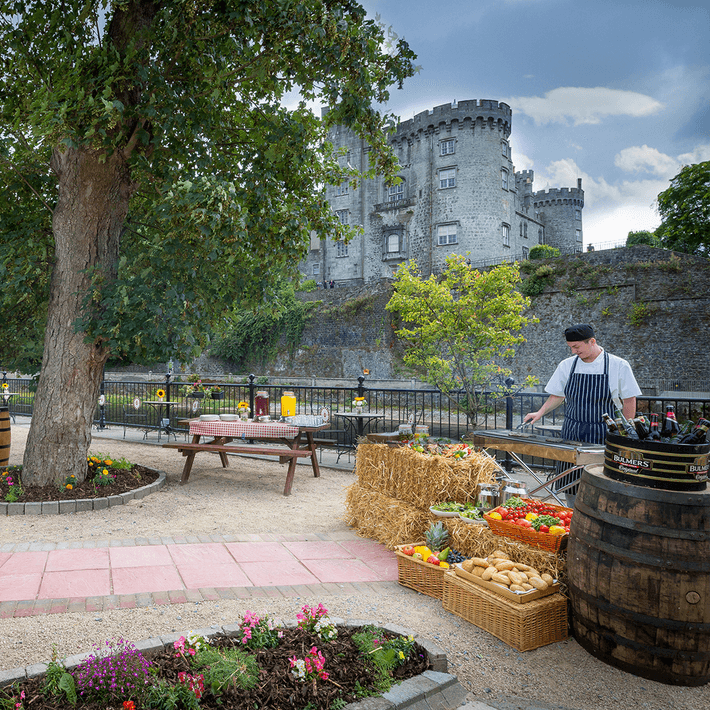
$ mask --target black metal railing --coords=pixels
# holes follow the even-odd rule
[[[465,397],[464,391],[447,396],[437,389],[367,387],[362,375],[350,386],[325,384],[269,383],[266,378],[250,375],[236,382],[230,378],[216,382],[203,381],[207,387],[219,386],[223,393],[223,399],[213,399],[211,395],[198,400],[185,392],[186,382],[178,382],[169,374],[159,381],[103,381],[93,424],[99,429],[114,427],[137,428],[155,432],[162,428],[158,409],[145,406],[144,402],[158,399],[158,390],[164,390],[167,401],[176,402],[170,409],[170,427],[176,432],[186,434],[190,431],[186,420],[198,414],[236,412],[239,402],[247,402],[253,413],[257,392],[267,392],[272,416],[280,413],[280,398],[285,391],[293,392],[297,401],[296,414],[318,414],[324,406],[334,415],[353,411],[355,397],[365,397],[368,412],[384,415],[377,425],[379,431],[393,431],[413,413],[418,423],[428,426],[431,436],[459,440],[474,428],[459,406]],[[503,398],[484,393],[482,407],[475,429],[515,428],[520,425],[526,413],[538,410],[548,395],[543,392],[522,392]],[[639,411],[664,413],[666,404],[673,404],[679,421],[710,418],[710,399],[705,397],[639,396],[637,403]],[[8,383],[8,391],[15,393],[8,403],[12,417],[32,415],[35,383],[32,379],[9,378],[5,375],[2,381]],[[564,416],[564,404],[543,418],[541,424],[560,424]],[[337,441],[343,427],[335,415],[331,432],[321,432],[319,436]],[[528,463],[542,468],[551,466],[553,462],[536,459],[525,459]],[[144,418],[130,417],[142,411]]]

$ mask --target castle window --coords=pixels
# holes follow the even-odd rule
[[[544,236],[543,231],[544,230],[540,229],[538,231],[538,243],[543,244],[544,242]]]
[[[501,142],[501,151],[503,156],[507,158],[508,158],[508,149],[509,147],[507,141],[503,140]]]
[[[576,240],[578,243],[582,243],[582,232],[580,229],[576,229],[575,232]]]
[[[337,186],[336,187],[336,196],[338,196],[347,195],[349,191],[349,186],[348,182],[344,182]]]
[[[402,200],[404,197],[404,181],[400,181],[398,184],[387,187],[387,202],[394,202]]]
[[[318,263],[314,264],[313,263],[312,272],[312,273],[314,276],[319,275],[320,271],[320,264],[316,264]]]
[[[440,169],[439,171],[440,189],[451,188],[456,186],[456,168],[448,168],[446,169]]]
[[[502,189],[507,190],[508,190],[508,170],[504,169],[501,169],[501,185]]]
[[[527,240],[528,236],[528,224],[526,221],[524,224],[524,233],[523,235]]]
[[[528,247],[524,247],[523,245],[522,250],[522,256],[523,260],[528,260],[529,252],[529,251]]]
[[[503,245],[510,248],[510,226],[506,223],[502,224],[502,229]]]
[[[349,210],[336,210],[335,214],[341,224],[349,224]]]
[[[437,231],[438,245],[441,246],[457,243],[457,224],[445,224],[438,226]]]
[[[575,219],[577,220],[581,220],[582,216],[581,210],[580,209],[576,209],[575,212]]]
[[[348,245],[344,241],[340,240],[336,242],[336,257],[348,257]]]
[[[455,139],[447,139],[440,142],[440,155],[443,156],[447,155],[454,154],[455,150]]]
[[[396,253],[400,251],[400,242],[398,233],[391,233],[387,237],[386,249],[388,253]]]

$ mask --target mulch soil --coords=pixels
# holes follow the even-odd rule
[[[26,486],[22,483],[23,492],[16,502],[22,503],[101,498],[121,494],[150,484],[157,480],[159,474],[155,471],[139,465],[134,465],[132,469],[120,469],[108,467],[109,474],[114,477],[111,485],[98,485],[91,479],[87,477],[83,482],[75,484],[72,489],[62,488],[54,482],[44,486]],[[0,500],[4,500],[9,490],[4,477],[0,477]],[[93,476],[91,469],[88,474]]]
[[[374,690],[372,666],[366,663],[361,653],[350,638],[361,629],[339,628],[336,639],[326,642],[301,627],[284,629],[284,636],[277,647],[252,651],[259,666],[259,680],[251,690],[228,689],[217,698],[207,687],[199,703],[200,708],[227,710],[254,710],[258,708],[293,710],[304,708],[311,710],[327,710],[336,701],[336,707],[359,700],[363,694],[355,689],[357,683],[363,688]],[[314,645],[323,653],[326,660],[324,668],[330,674],[328,680],[301,682],[291,673],[289,659],[294,656],[302,659]],[[43,679],[35,678],[12,688],[12,695],[18,698],[21,690],[25,692],[24,707],[33,710],[66,710],[67,702],[65,696],[45,698],[42,692]],[[149,659],[158,669],[158,677],[177,685],[179,672],[196,673],[185,658],[178,656],[171,646]],[[427,653],[416,643],[406,663],[394,669],[392,675],[398,681],[416,676],[429,668]],[[111,701],[87,702],[80,698],[73,710],[94,710],[121,709],[126,698],[117,698]],[[220,648],[245,648],[234,638],[219,636],[210,642]],[[143,710],[140,701],[135,698],[135,710]],[[382,638],[392,638],[393,635],[382,632]]]

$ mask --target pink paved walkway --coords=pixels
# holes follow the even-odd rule
[[[0,550],[0,618],[77,611],[87,611],[234,598],[270,597],[292,597],[374,591],[397,580],[396,556],[378,543],[345,535],[340,540],[328,535],[294,536],[263,535],[225,536],[123,540],[53,544],[4,545]]]

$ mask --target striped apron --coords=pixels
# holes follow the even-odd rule
[[[600,374],[583,374],[575,372],[579,357],[575,359],[564,391],[565,401],[565,414],[560,437],[565,440],[601,444],[605,442],[607,428],[602,418],[603,413],[607,413],[613,417],[614,407],[609,384],[609,355],[604,352],[604,372]],[[572,483],[578,481],[581,476],[581,471],[575,471],[554,484],[555,490],[559,490]],[[565,462],[557,462],[554,475],[558,475],[570,466]],[[564,491],[570,495],[576,495],[578,485]]]

